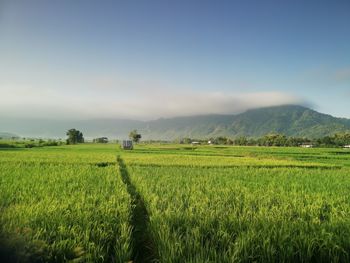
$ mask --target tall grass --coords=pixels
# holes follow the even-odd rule
[[[129,222],[131,207],[131,201],[119,174],[119,170],[115,163],[100,166],[95,162],[101,160],[101,156],[92,153],[80,154],[75,151],[64,151],[59,148],[54,151],[32,151],[0,152],[0,225],[2,256],[6,259],[28,261],[61,262],[71,260],[89,262],[124,262],[130,259],[131,255],[130,239],[131,229]]]
[[[134,151],[120,151],[116,145],[86,145],[0,150],[0,255],[6,255],[0,261],[57,262],[67,261],[82,262],[125,262],[134,259],[143,262],[135,254],[135,247],[141,248],[150,242],[138,242],[137,235],[147,230],[147,238],[152,241],[152,253],[162,262],[350,262],[350,152],[340,149],[308,149],[290,148],[185,146],[181,145],[137,145]],[[117,153],[120,157],[120,168],[116,160]],[[146,211],[137,212],[140,207]]]
[[[153,160],[151,155],[135,157],[132,153],[125,156],[132,182],[143,197],[150,216],[150,225],[157,247],[161,262],[350,262],[350,187],[349,169],[324,169],[316,166],[310,169],[305,161],[305,168],[297,166],[281,167],[280,160],[273,166],[274,158],[270,159],[269,167],[259,164],[259,158],[251,158],[251,166],[246,158],[236,167],[227,167],[222,165],[222,160],[215,157],[208,161],[204,158],[198,158],[193,166],[193,158],[183,155],[173,159],[154,155]],[[153,165],[147,167],[145,158]]]

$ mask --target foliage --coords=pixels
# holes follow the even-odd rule
[[[59,146],[63,144],[63,142],[59,140],[54,140],[48,139],[50,140],[36,139],[28,139],[22,138],[24,139],[10,140],[0,140],[0,149],[3,148],[31,148],[36,147],[55,146]]]
[[[141,134],[138,133],[137,130],[132,130],[129,134],[129,138],[134,142],[136,143],[140,141],[141,137],[142,137]]]
[[[258,147],[220,147],[202,146],[190,151],[186,148],[170,146],[150,147],[145,146],[123,156],[133,183],[143,197],[150,215],[150,229],[158,249],[159,262],[326,262],[348,262],[350,257],[347,251],[350,245],[350,230],[349,179],[350,160],[346,156],[347,150]],[[335,167],[333,163],[338,163],[340,167]]]
[[[322,146],[328,147],[333,146],[341,146],[350,145],[350,133],[339,133],[332,136],[327,136],[316,140],[317,145]]]
[[[202,145],[197,147],[181,144],[156,144],[152,145],[138,144],[133,151],[122,151],[114,144],[81,144],[76,146],[44,147],[29,149],[4,149],[0,151],[0,260],[2,251],[14,253],[23,261],[28,258],[29,262],[59,262],[63,261],[102,262],[127,262],[135,259],[135,246],[146,229],[155,250],[155,262],[349,262],[350,232],[350,176],[350,150],[334,148],[305,149],[298,147],[249,147],[214,145]],[[266,142],[273,145],[286,138],[275,134],[266,136]],[[337,139],[345,140],[347,135],[337,135]],[[143,246],[151,246],[148,241]],[[142,214],[136,208],[142,208]],[[241,141],[250,143],[249,139]]]
[[[180,140],[180,143],[183,144],[191,144],[192,140],[191,138],[184,138]]]
[[[71,129],[67,131],[66,135],[68,136],[67,141],[66,139],[67,144],[72,144],[83,143],[84,141],[83,133],[78,130],[74,129]]]
[[[244,145],[248,145],[248,140],[245,136],[241,136],[234,139],[234,144],[237,145],[243,146]]]
[[[240,146],[268,146],[291,147],[295,147],[300,146],[303,144],[311,144],[317,147],[342,147],[346,145],[350,145],[350,133],[338,133],[331,136],[326,136],[321,138],[315,139],[304,138],[296,137],[289,137],[282,134],[274,133],[272,134],[268,134],[256,139],[252,138],[248,138],[244,136],[240,136],[234,139],[233,140],[227,137],[222,136],[215,138],[210,138],[209,141],[214,144],[223,145],[230,145],[232,144]],[[181,143],[189,143],[192,141],[189,137],[181,141]],[[203,143],[207,143],[207,140],[195,140]]]
[[[129,222],[131,201],[119,174],[114,153],[105,148],[75,148],[73,152],[67,145],[60,148],[41,148],[0,152],[0,259],[4,256],[2,252],[13,258],[19,258],[21,262],[49,262],[64,262],[68,261],[77,262],[127,262],[131,256],[131,242],[130,238],[131,228]],[[99,164],[107,161],[109,165],[105,166]]]

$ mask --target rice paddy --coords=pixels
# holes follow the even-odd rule
[[[0,228],[1,256],[9,261],[48,262],[76,261],[87,262],[177,262],[350,262],[350,151],[341,149],[313,149],[265,147],[240,147],[164,145],[139,145],[132,151],[121,151],[117,145],[83,144],[85,145],[0,150]]]

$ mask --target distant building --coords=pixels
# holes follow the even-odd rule
[[[344,148],[346,148],[350,149],[350,145],[345,145]]]
[[[97,138],[93,139],[93,142],[96,143],[108,143],[108,138],[106,137],[99,137],[101,138]]]
[[[212,144],[214,143],[210,140],[209,139],[208,144]]]
[[[190,143],[193,145],[199,145],[200,143],[201,142],[194,141]]]
[[[132,150],[133,148],[133,144],[132,140],[124,140],[123,139],[122,144],[123,149],[128,150]]]
[[[311,144],[301,144],[301,147],[304,148],[312,148],[315,147]]]

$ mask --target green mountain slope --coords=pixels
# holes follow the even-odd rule
[[[90,138],[104,136],[111,138],[127,138],[129,130],[137,129],[142,133],[143,139],[169,140],[183,137],[198,138],[207,138],[221,136],[237,137],[238,136],[259,137],[269,133],[281,133],[290,136],[295,136],[315,138],[333,134],[339,132],[350,131],[350,119],[338,118],[317,112],[306,107],[291,105],[280,106],[249,110],[243,113],[235,115],[208,115],[170,118],[151,121],[143,121],[120,119],[104,119],[57,121],[59,120],[31,120],[25,119],[17,120],[15,119],[1,120],[0,125],[1,129],[7,130],[18,134],[25,137],[59,137],[64,138],[67,130],[71,128],[75,128],[81,130],[86,138]]]
[[[268,133],[281,133],[290,136],[297,136],[315,138],[333,134],[336,132],[350,131],[350,120],[346,119],[332,117],[332,116],[320,113],[305,107],[292,105],[263,108],[251,110],[237,115],[215,115],[166,119],[161,119],[150,123],[148,129],[144,130],[145,135],[154,138],[162,138],[162,139],[183,137],[206,138],[220,136],[228,136],[233,137],[240,136],[257,137],[262,136]]]
[[[346,131],[350,129],[350,121],[345,119],[337,118],[324,114],[319,113],[313,110],[299,106],[280,106],[278,107],[274,107],[251,110],[237,116],[237,117],[231,127],[232,128],[231,133],[250,136],[261,136],[267,133],[272,132],[282,133],[286,135],[293,136],[319,137],[332,134],[336,132]]]

